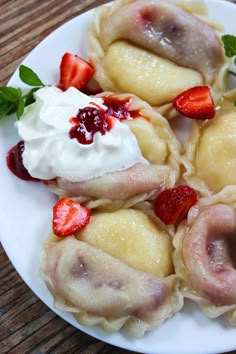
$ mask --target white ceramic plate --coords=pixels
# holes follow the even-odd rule
[[[203,354],[218,353],[236,349],[236,328],[229,325],[223,318],[215,320],[208,320],[197,306],[190,302],[186,302],[183,310],[165,323],[158,329],[139,339],[131,337],[124,331],[114,334],[109,334],[96,327],[86,328],[79,325],[70,314],[55,310],[52,306],[52,298],[43,282],[38,275],[40,259],[40,254],[42,241],[46,238],[50,229],[52,206],[57,199],[44,186],[36,183],[22,181],[13,176],[6,167],[5,158],[7,152],[19,139],[13,127],[13,122],[6,119],[0,124],[0,164],[1,178],[0,193],[1,197],[0,218],[0,230],[2,244],[17,271],[37,296],[55,312],[71,324],[92,336],[114,345],[131,350],[144,353]],[[43,82],[50,84],[56,84],[58,80],[58,69],[62,55],[67,51],[78,54],[85,58],[87,57],[86,29],[92,20],[92,10],[66,23],[51,34],[33,50],[25,60],[24,64],[30,67],[39,75]],[[226,33],[236,34],[236,5],[219,0],[207,0],[211,18],[224,25]],[[14,86],[23,86],[18,77],[17,71],[10,80],[9,85]]]

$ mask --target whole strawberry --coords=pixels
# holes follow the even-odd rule
[[[174,188],[167,189],[160,193],[157,197],[154,206],[154,211],[157,217],[159,217],[166,225],[179,223],[181,221],[186,218],[189,210],[197,201],[197,196],[196,191],[187,185],[181,185]]]

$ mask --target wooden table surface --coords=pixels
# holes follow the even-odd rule
[[[23,353],[56,353],[105,354],[132,353],[125,350],[117,348],[97,340],[76,329],[60,318],[38,299],[22,280],[13,267],[0,244],[0,353]],[[12,74],[27,54],[44,38],[55,29],[70,19],[91,8],[107,1],[80,0],[0,0],[0,85],[5,85]]]

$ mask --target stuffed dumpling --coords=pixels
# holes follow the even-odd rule
[[[196,13],[192,9],[190,4],[186,9],[186,4],[181,5],[181,0],[178,4],[174,1],[150,0],[146,1],[136,0],[116,0],[111,7],[102,7],[95,13],[94,22],[89,32],[90,48],[90,56],[95,67],[95,77],[103,90],[110,90],[116,92],[132,92],[154,106],[158,106],[168,103],[181,92],[191,87],[201,85],[213,85],[217,82],[217,86],[225,87],[223,81],[219,84],[218,80],[219,72],[224,69],[225,60],[223,47],[215,29]]]

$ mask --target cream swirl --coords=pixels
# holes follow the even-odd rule
[[[31,176],[41,179],[48,180],[57,177],[61,177],[70,181],[78,181],[88,180],[112,172],[124,170],[132,166],[137,163],[148,163],[143,157],[135,137],[128,126],[116,120],[111,130],[103,135],[99,132],[95,133],[93,143],[87,145],[81,144],[75,139],[70,139],[69,132],[72,126],[69,119],[76,116],[79,109],[90,106],[106,109],[101,98],[92,98],[86,95],[72,87],[64,92],[55,87],[44,87],[35,93],[36,102],[27,107],[21,120],[16,123],[19,135],[25,141],[25,148],[23,154],[23,163]]]

